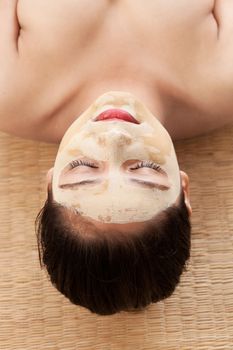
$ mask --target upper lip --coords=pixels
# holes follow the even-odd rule
[[[122,109],[116,108],[110,108],[112,109],[108,109],[100,113],[94,120],[95,121],[102,121],[107,120],[118,119],[129,122],[137,124],[140,124],[139,121],[134,118],[129,112]]]

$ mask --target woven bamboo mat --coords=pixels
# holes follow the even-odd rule
[[[124,312],[110,316],[98,316],[81,307],[73,305],[56,290],[48,280],[45,271],[40,269],[34,229],[34,220],[45,199],[46,194],[45,173],[52,166],[58,145],[45,144],[13,137],[3,133],[0,134],[0,224],[1,228],[0,241],[0,350],[50,349],[55,350],[139,350],[207,350],[216,349],[233,350],[233,126],[228,126],[207,135],[180,141],[175,143],[180,168],[189,174],[190,181],[190,194],[193,211],[192,220],[193,225],[191,258],[188,267],[188,271],[183,274],[180,283],[171,297],[156,304],[152,304],[145,310],[132,314]]]

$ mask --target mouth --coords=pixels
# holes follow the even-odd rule
[[[115,119],[116,120],[124,121],[133,123],[138,124],[140,124],[130,113],[124,110],[120,109],[112,108],[114,109],[109,109],[104,111],[97,116],[94,120],[95,121],[106,121]]]

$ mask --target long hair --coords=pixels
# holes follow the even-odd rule
[[[187,208],[184,201],[184,194],[182,189],[179,198],[179,203],[167,208],[148,221],[145,229],[132,233],[123,235],[119,232],[103,232],[87,222],[82,224],[86,233],[81,233],[72,222],[72,215],[76,215],[76,219],[81,221],[81,215],[73,213],[70,217],[70,209],[64,207],[53,200],[51,189],[48,189],[48,197],[43,208],[39,212],[35,221],[40,263],[42,268],[46,267],[48,274],[53,285],[74,304],[82,306],[99,315],[109,315],[124,311],[141,310],[151,303],[155,303],[170,296],[179,282],[182,273],[186,268],[186,263],[190,257],[191,239],[191,225]]]

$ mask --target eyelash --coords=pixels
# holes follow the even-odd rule
[[[75,160],[71,162],[70,165],[72,169],[78,166],[83,165],[88,166],[94,168],[98,168],[95,164],[90,162],[79,160]]]
[[[138,169],[143,167],[147,167],[152,168],[155,170],[160,171],[162,170],[160,166],[155,163],[154,163],[150,161],[142,161],[138,163],[136,163],[138,164],[134,167],[129,168],[132,170]],[[75,160],[71,162],[70,165],[72,169],[76,167],[81,165],[86,166],[88,166],[92,168],[98,168],[95,164],[90,162],[79,160]]]
[[[138,163],[135,167],[131,167],[130,169],[133,170],[144,167],[154,168],[153,169],[158,171],[162,170],[160,166],[153,162],[149,161],[142,161]]]

